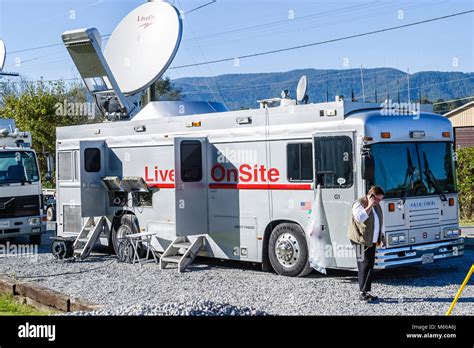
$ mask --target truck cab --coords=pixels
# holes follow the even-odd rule
[[[42,189],[36,153],[31,147],[31,135],[27,132],[21,132],[17,129],[13,120],[7,119],[0,121],[0,239],[28,236],[31,244],[41,244],[41,234],[46,231],[45,217],[43,211]]]

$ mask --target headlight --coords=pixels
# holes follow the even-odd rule
[[[28,225],[37,225],[41,223],[41,219],[37,217],[33,218],[29,218],[28,221]]]
[[[449,229],[445,229],[444,232],[445,237],[454,237],[460,235],[460,229],[458,228],[447,228]]]
[[[391,234],[389,237],[389,244],[394,245],[398,244],[402,244],[406,243],[406,234],[404,233],[399,233],[395,234]]]
[[[399,242],[399,236],[391,236],[390,239],[390,244],[398,244]]]

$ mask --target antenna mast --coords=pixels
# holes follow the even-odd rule
[[[408,94],[408,103],[412,102],[411,101],[410,90],[410,81],[409,68],[407,68],[407,78]]]
[[[365,93],[364,82],[363,71],[363,67],[361,64],[360,68],[361,84],[362,90],[363,100],[365,103]]]

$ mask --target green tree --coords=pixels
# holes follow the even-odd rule
[[[31,131],[33,147],[37,152],[40,169],[43,179],[46,172],[46,153],[55,153],[56,131],[56,127],[66,126],[87,123],[91,121],[86,115],[75,115],[64,111],[64,105],[76,105],[86,103],[86,94],[84,89],[79,85],[67,85],[63,82],[25,82],[24,80],[19,88],[2,93],[2,103],[0,107],[0,117],[14,119],[18,128],[22,131]]]
[[[164,79],[161,79],[155,82],[155,100],[172,101],[180,100],[182,99],[181,90],[179,89],[174,88],[174,87],[170,79],[168,77]]]
[[[155,91],[153,100],[157,101],[177,101],[182,99],[181,90],[174,87],[170,79],[168,78],[157,80],[154,84],[154,91]],[[148,96],[146,92],[142,96],[142,105],[145,106],[148,102]]]
[[[459,193],[459,205],[461,218],[466,219],[472,218],[474,201],[474,147],[466,147],[468,148],[463,148],[456,151],[457,155],[457,173]]]

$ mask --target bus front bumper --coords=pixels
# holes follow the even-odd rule
[[[19,237],[23,236],[36,235],[46,232],[46,224],[43,220],[43,216],[39,215],[37,216],[20,217],[10,218],[5,218],[0,220],[0,239]],[[28,222],[29,219],[38,219],[41,221],[39,223],[31,226]]]
[[[464,238],[459,238],[453,240],[410,246],[385,249],[378,249],[376,253],[375,268],[378,269],[385,269],[407,265],[426,264],[443,259],[461,256],[464,254]]]

